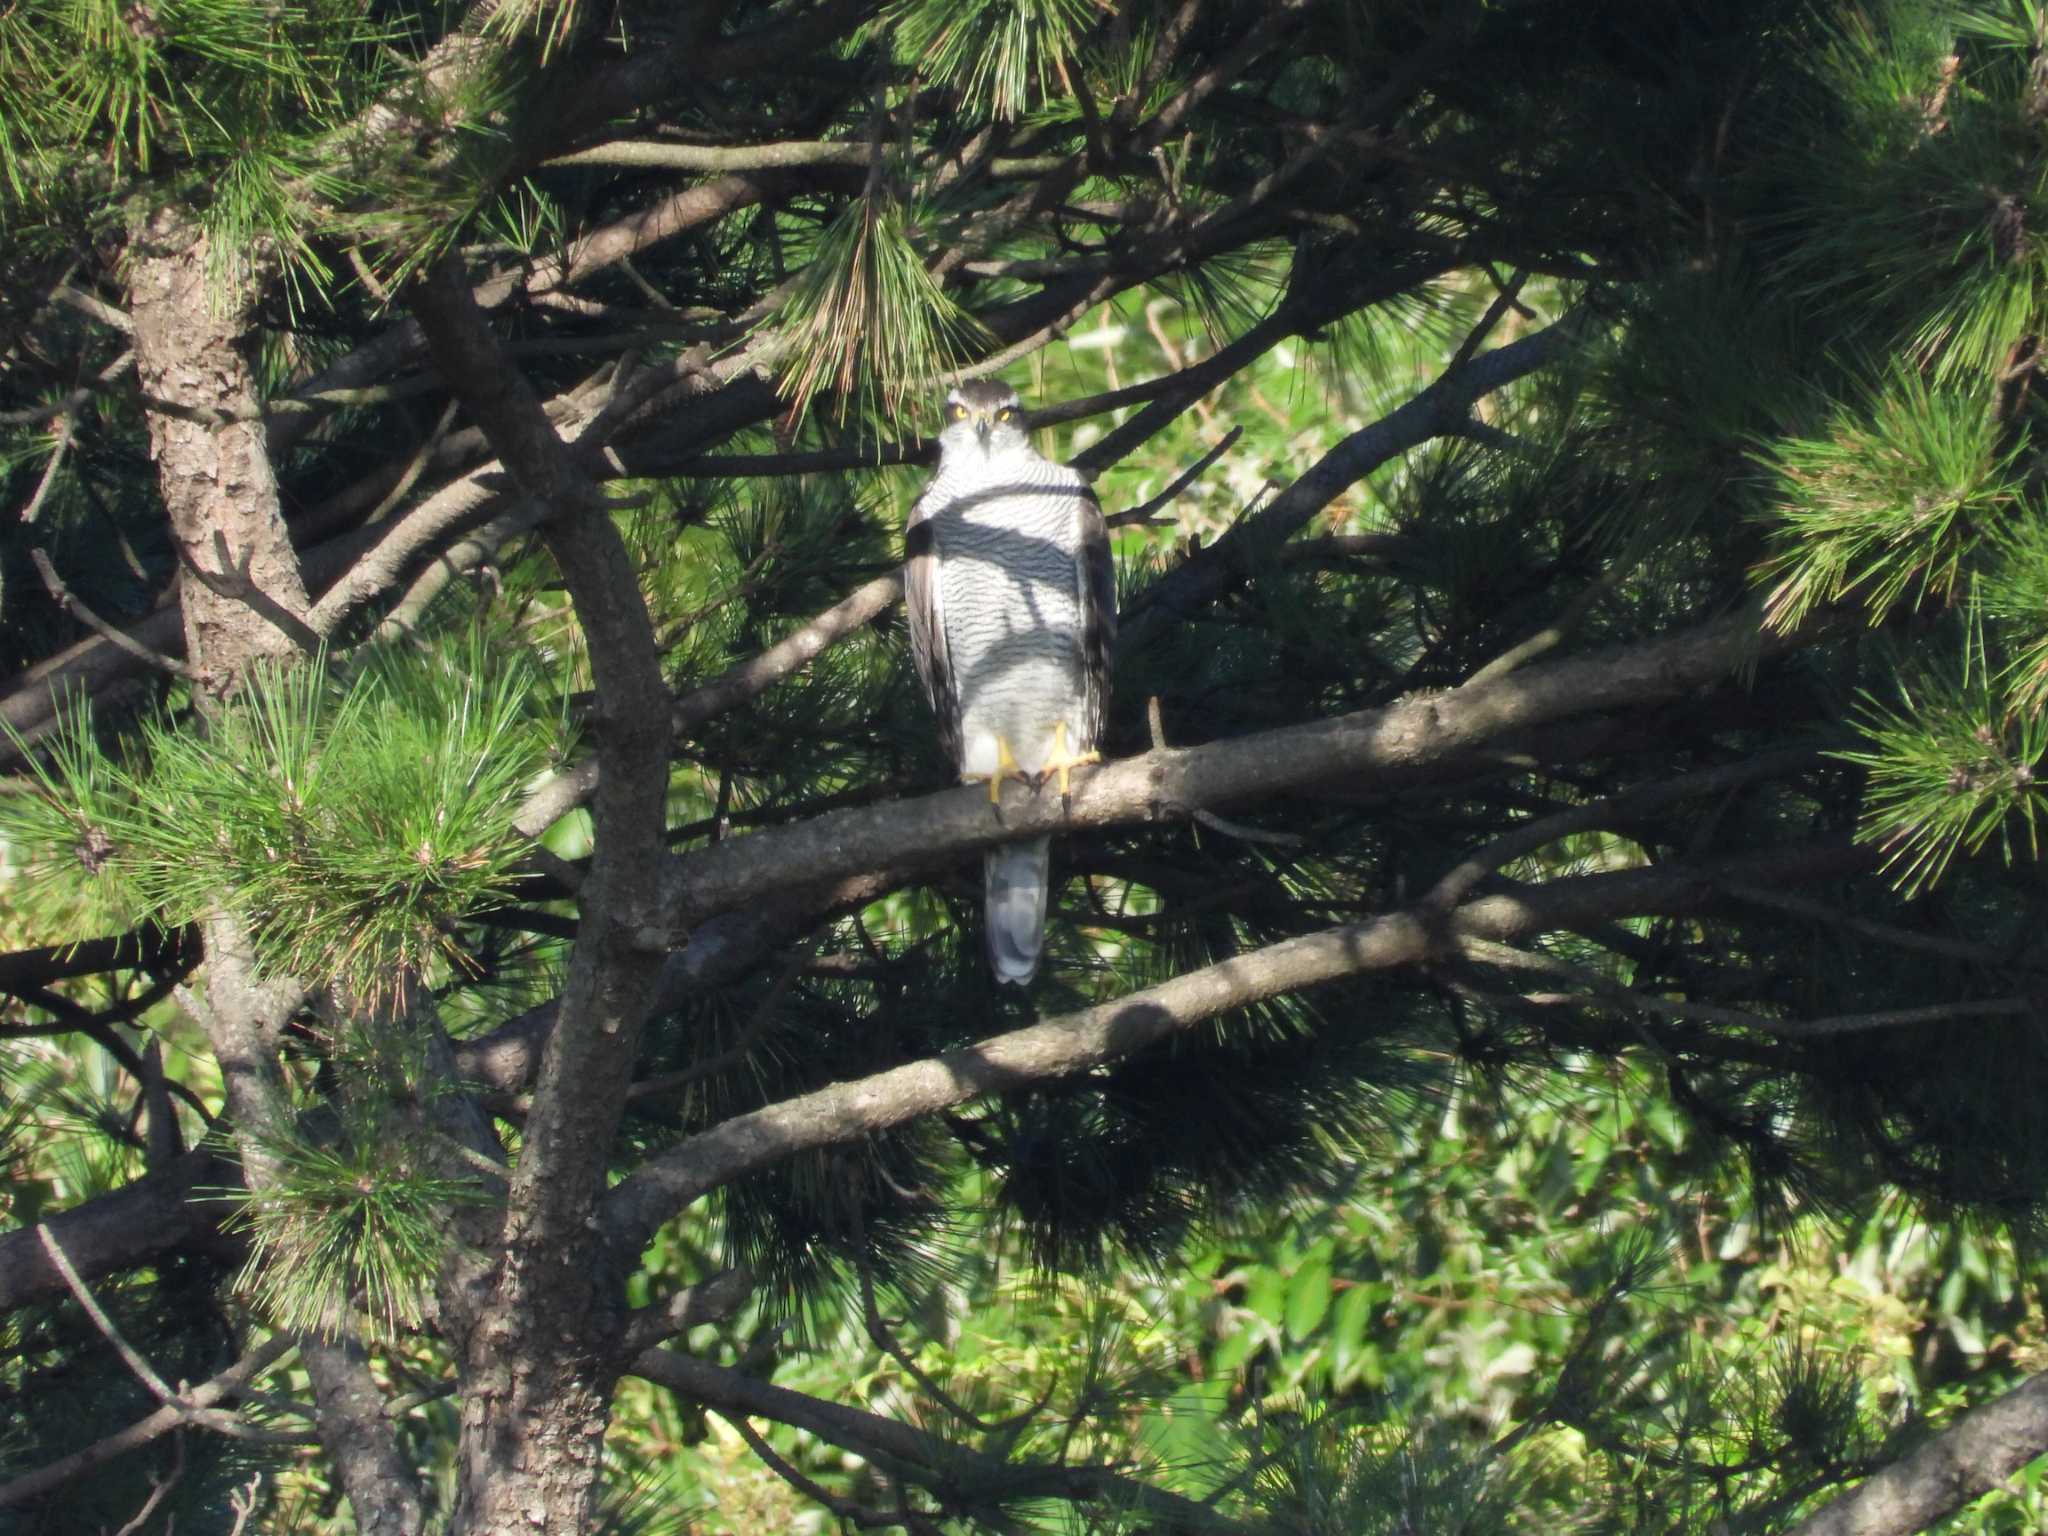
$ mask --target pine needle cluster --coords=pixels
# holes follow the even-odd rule
[[[880,24],[891,29],[898,59],[931,82],[957,91],[970,111],[1012,120],[1055,90],[1086,31],[1109,9],[1101,0],[897,0]]]
[[[1932,388],[1913,372],[1901,370],[1862,411],[1837,411],[1823,437],[1781,439],[1765,451],[1780,490],[1772,534],[1776,550],[1758,572],[1770,584],[1766,620],[1779,630],[1794,631],[1819,608],[1854,594],[1874,624],[1900,603],[1953,602],[1967,561],[1986,528],[2018,512],[2025,495],[2019,443],[2006,440],[1983,392]]]
[[[812,261],[798,275],[778,318],[785,337],[781,390],[795,420],[819,393],[829,390],[839,395],[841,418],[856,397],[878,414],[894,412],[935,375],[961,360],[965,343],[978,329],[931,273],[911,232],[925,222],[877,177],[868,193],[837,214],[819,234]]]
[[[0,829],[28,854],[32,874],[87,877],[126,918],[181,925],[226,910],[248,923],[260,965],[270,974],[332,982],[363,998],[386,998],[407,979],[459,961],[457,925],[503,901],[526,849],[512,825],[526,787],[563,747],[559,723],[543,710],[539,672],[516,655],[493,657],[481,641],[466,656],[374,652],[344,680],[317,665],[278,667],[257,677],[200,733],[169,713],[152,717],[125,751],[110,751],[95,738],[89,713],[78,711],[35,775],[35,790],[0,802]]]
[[[227,1225],[247,1233],[250,1249],[235,1284],[279,1328],[334,1336],[362,1318],[379,1337],[389,1338],[427,1317],[449,1238],[449,1210],[485,1198],[476,1181],[438,1176],[412,1143],[414,1134],[383,1100],[368,1096],[343,1101],[340,1132],[327,1142],[287,1136],[266,1143],[275,1185],[261,1196],[234,1191],[238,1204]]]
[[[1881,656],[1889,682],[1866,690],[1863,748],[1844,755],[1870,775],[1858,836],[1881,847],[1902,891],[1916,894],[1940,879],[1956,860],[1993,847],[2010,858],[2032,851],[2044,737],[2039,724],[2048,641],[2048,572],[2037,532],[2048,491],[2038,465],[2034,361],[2048,325],[2048,248],[2037,233],[2048,216],[2048,156],[2040,148],[2044,103],[2035,83],[2040,28],[2032,7],[1892,5],[1867,24],[1845,25],[1810,67],[1815,89],[1785,120],[1798,134],[1775,159],[1789,193],[1763,223],[1770,270],[1833,329],[1831,368],[1813,375],[1833,400],[1820,432],[1778,436],[1757,454],[1768,475],[1767,552],[1755,565],[1771,625],[1790,632],[1832,608],[1916,637]]]
[[[163,0],[144,6],[113,0],[31,0],[0,13],[0,214],[0,231],[11,234],[99,224],[124,212],[128,195],[153,176],[185,183],[222,249],[242,259],[265,243],[319,267],[300,227],[309,207],[345,168],[337,136],[390,76],[382,52],[396,37],[381,11],[356,0],[303,0],[257,7],[225,0]]]

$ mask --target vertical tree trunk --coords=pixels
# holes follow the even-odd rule
[[[208,271],[215,264],[205,232],[187,211],[173,207],[157,211],[134,232],[129,281],[135,350],[159,486],[182,559],[218,572],[223,541],[231,564],[260,595],[295,616],[305,613],[308,597],[280,510],[276,480],[266,447],[255,380],[243,348],[255,284],[247,271]],[[190,660],[220,692],[230,691],[250,660],[290,653],[297,645],[285,631],[242,599],[214,592],[186,571],[181,578],[181,600]]]
[[[221,592],[184,571],[179,588],[189,659],[215,698],[233,692],[254,662],[298,653],[299,644],[276,616],[300,617],[308,605],[303,578],[284,523],[261,420],[259,395],[244,347],[256,282],[246,269],[212,270],[208,237],[187,211],[161,208],[134,232],[129,288],[136,354],[159,489],[182,561],[226,576]],[[276,1162],[264,1139],[289,1133],[291,1119],[276,1052],[278,1036],[304,989],[259,975],[247,935],[235,915],[219,911],[204,921],[206,1024],[238,1135],[245,1179],[258,1197],[276,1181]],[[364,1536],[416,1536],[422,1526],[422,1499],[361,1351],[349,1339],[307,1339],[301,1348],[318,1403],[321,1433]]]
[[[595,1527],[601,1486],[602,1445],[617,1373],[606,1362],[615,1330],[601,1328],[600,1320],[616,1310],[608,1301],[609,1285],[583,1270],[579,1254],[529,1252],[504,1257],[492,1294],[463,1345],[463,1407],[458,1455],[459,1503],[449,1536],[581,1536]]]

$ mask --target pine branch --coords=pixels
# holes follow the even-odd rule
[[[1434,438],[1456,432],[1478,399],[1555,362],[1574,344],[1583,322],[1570,316],[1537,333],[1487,353],[1441,375],[1431,386],[1385,417],[1351,435],[1256,514],[1240,520],[1226,534],[1146,590],[1120,622],[1120,645],[1141,649],[1165,625],[1204,606],[1245,577],[1345,489],[1397,455]]]
[[[1668,998],[1634,990],[1590,968],[1492,942],[1474,939],[1461,941],[1460,950],[1469,959],[1483,964],[1559,977],[1587,990],[1582,1002],[1606,1001],[1628,1009],[1676,1019],[1754,1030],[1786,1040],[1812,1039],[1984,1017],[2031,1017],[2041,1012],[2038,1000],[2024,996],[1966,999],[1918,1007],[1803,1019],[1786,1019],[1718,1005]]]
[[[870,158],[869,146],[853,141],[797,141],[748,145],[718,146],[655,141],[617,140],[566,153],[544,162],[549,166],[599,165],[632,168],[659,168],[715,172],[736,172],[766,169],[831,165],[866,169]]]
[[[197,679],[197,674],[181,660],[151,649],[120,629],[101,618],[73,594],[60,577],[45,550],[39,547],[30,550],[30,557],[52,599],[67,613],[144,665],[190,681]],[[22,518],[27,522],[33,515],[32,507]]]
[[[1714,902],[1724,882],[1787,884],[1832,878],[1869,867],[1869,857],[1858,849],[1802,848],[1718,865],[1677,866],[1562,879],[1510,895],[1478,898],[1448,914],[1417,907],[1269,945],[1091,1009],[990,1038],[974,1046],[832,1086],[732,1118],[649,1159],[604,1198],[603,1219],[619,1247],[637,1252],[664,1221],[710,1191],[807,1149],[853,1140],[994,1093],[1094,1069],[1234,1008],[1368,971],[1418,965],[1456,952],[1463,939],[1507,940],[1629,916],[1694,913]]]
[[[633,1358],[631,1372],[716,1410],[759,1417],[803,1429],[832,1444],[869,1456],[897,1476],[916,1482],[965,1508],[1032,1499],[1052,1499],[1141,1511],[1159,1536],[1250,1536],[1247,1526],[1204,1505],[1102,1466],[1010,1462],[906,1424],[770,1384],[743,1373],[667,1349],[651,1349]]]
[[[1876,1474],[1789,1530],[1786,1536],[1906,1536],[1923,1531],[2001,1485],[2027,1463],[2048,1452],[2048,1374],[2037,1374],[1998,1400],[1968,1412],[1919,1449]]]
[[[1026,836],[1172,818],[1343,776],[1354,786],[1376,773],[1394,773],[1471,750],[1506,731],[1682,696],[1755,659],[1760,641],[1754,619],[1737,616],[1618,652],[1549,664],[1493,681],[1319,722],[1105,763],[1077,781],[1071,798],[1016,791],[993,813],[985,791],[966,787],[895,804],[846,810],[682,854],[671,869],[670,933],[769,893],[890,865],[909,847],[928,856],[979,849]]]
[[[216,1250],[229,1257],[238,1246],[218,1233],[224,1210],[196,1196],[236,1181],[236,1170],[205,1149],[193,1151],[113,1192],[83,1202],[41,1224],[56,1235],[81,1280],[95,1280],[175,1253]],[[67,1293],[66,1280],[43,1246],[35,1228],[0,1234],[0,1313]]]
[[[205,1411],[236,1400],[248,1386],[282,1361],[294,1346],[281,1335],[250,1351],[228,1368],[181,1394],[181,1402],[164,1406],[118,1432],[0,1486],[0,1510],[36,1500],[135,1449],[187,1424],[189,1410]],[[317,1438],[308,1434],[266,1434],[266,1443],[297,1444]]]

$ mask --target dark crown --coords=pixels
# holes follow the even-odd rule
[[[976,379],[962,382],[948,395],[950,399],[970,408],[987,410],[1018,403],[1018,395],[1014,388],[1002,381],[991,379]]]

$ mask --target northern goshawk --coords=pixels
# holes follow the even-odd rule
[[[945,402],[939,469],[911,511],[907,535],[906,593],[912,654],[939,723],[941,739],[963,781],[988,781],[991,804],[999,804],[1002,779],[1016,777],[1040,786],[1055,775],[1064,796],[1072,767],[1096,761],[1107,712],[1116,623],[1113,568],[1105,519],[1081,473],[1043,458],[1031,445],[1016,391],[991,379],[955,387]],[[1048,888],[1049,840],[1044,838],[992,848],[984,857],[988,954],[997,980],[1023,986],[1036,974],[1042,947]]]

